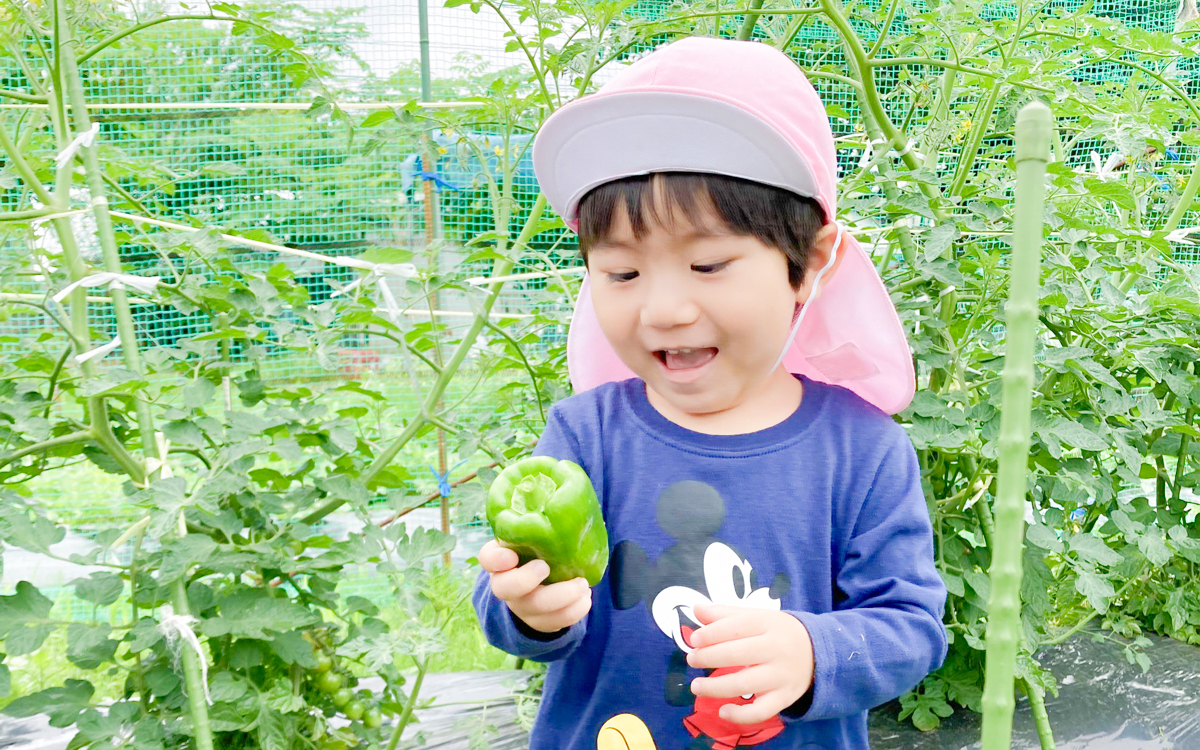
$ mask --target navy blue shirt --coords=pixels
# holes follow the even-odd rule
[[[594,590],[589,616],[557,636],[541,637],[522,623],[491,593],[486,572],[479,577],[473,601],[488,641],[508,653],[550,663],[530,750],[594,750],[605,722],[628,738],[647,731],[655,744],[629,744],[635,750],[732,747],[856,749],[867,748],[867,710],[903,694],[941,664],[948,648],[942,620],[946,591],[934,564],[932,531],[914,448],[901,425],[850,391],[801,377],[805,392],[798,410],[777,425],[746,435],[711,435],[694,432],[667,420],[650,405],[640,379],[605,385],[556,403],[535,453],[578,462],[590,476],[602,505],[612,551],[609,569]],[[782,610],[796,616],[811,634],[816,674],[810,694],[790,709],[760,725],[734,725],[716,714],[724,701],[695,698],[689,681],[710,672],[686,666],[690,635],[698,626],[691,607],[707,602]]]

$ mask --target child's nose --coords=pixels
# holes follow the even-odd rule
[[[700,316],[700,307],[690,299],[683,295],[666,291],[655,290],[642,306],[640,321],[643,326],[655,328],[671,328],[689,325],[697,321]]]

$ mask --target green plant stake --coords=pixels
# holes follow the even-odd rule
[[[1038,317],[1045,175],[1050,153],[1052,116],[1048,107],[1036,101],[1021,109],[1016,124],[1016,154],[1017,178],[1012,263],[1007,306],[1007,341],[1003,380],[1003,404],[999,453],[993,558],[990,573],[992,583],[988,622],[982,736],[983,750],[1006,750],[1010,749],[1014,704],[1014,670],[1020,627],[1021,554],[1031,426],[1034,345]]]

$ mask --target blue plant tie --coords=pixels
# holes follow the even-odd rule
[[[428,465],[432,475],[438,483],[438,491],[441,497],[448,498],[451,494],[452,488],[448,478],[451,473],[465,462],[465,459],[446,471],[445,475],[441,474],[431,465]]]
[[[417,156],[415,165],[417,172],[417,176],[422,179],[433,181],[437,185],[439,189],[444,188],[459,192],[463,189],[450,183],[435,173],[424,171],[421,157]]]

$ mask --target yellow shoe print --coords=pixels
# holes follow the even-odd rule
[[[609,719],[602,727],[597,737],[597,750],[657,750],[654,741],[647,727],[639,718],[632,714],[620,714]]]

